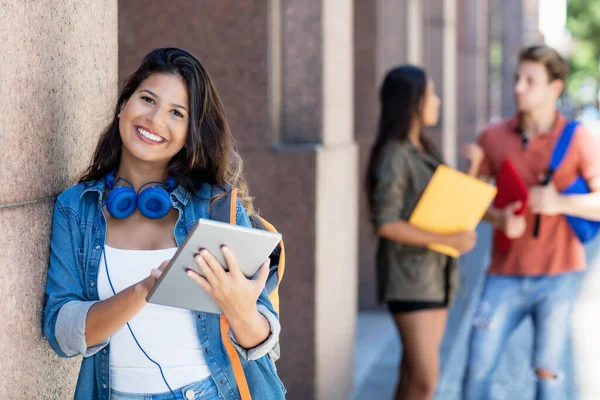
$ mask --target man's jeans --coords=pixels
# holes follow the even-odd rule
[[[582,273],[574,272],[557,275],[532,277],[518,276],[487,275],[484,292],[475,318],[471,337],[469,358],[464,388],[464,399],[469,400],[484,400],[489,398],[493,372],[496,368],[506,342],[512,333],[527,315],[532,315],[534,330],[534,339],[533,370],[541,369],[550,371],[557,377],[553,379],[538,378],[536,399],[543,400],[565,399],[564,375],[561,370],[570,324],[571,311],[577,294]]]

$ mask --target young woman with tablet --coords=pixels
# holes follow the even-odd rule
[[[186,51],[174,48],[155,49],[145,57],[140,67],[126,80],[115,107],[111,122],[101,135],[91,164],[76,185],[65,190],[56,201],[52,227],[50,263],[47,278],[44,332],[52,348],[62,357],[84,356],[74,395],[75,399],[238,399],[243,396],[234,376],[233,366],[224,346],[219,315],[149,304],[146,298],[165,266],[196,221],[210,217],[212,187],[230,185],[239,189],[236,217],[238,226],[251,226],[248,215],[254,212],[242,175],[241,161],[235,150],[223,107],[212,80],[197,58]],[[222,248],[229,272],[210,253],[203,251],[195,259],[205,278],[195,273],[190,277],[205,289],[223,311],[230,328],[228,336],[239,353],[250,393],[254,399],[283,399],[285,390],[268,355],[278,341],[280,326],[264,287],[269,270],[268,261],[263,265],[255,280],[247,279],[239,270],[234,253]]]

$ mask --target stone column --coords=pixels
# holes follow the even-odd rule
[[[427,6],[420,0],[406,0],[401,3],[405,4],[405,16],[406,32],[405,39],[407,43],[407,55],[406,53],[407,63],[419,66],[423,66],[424,64],[424,25],[424,6]]]
[[[528,45],[540,44],[544,43],[544,35],[540,32],[539,27],[540,5],[540,0],[523,0],[523,19],[522,23],[523,29],[523,44]],[[555,3],[551,6],[557,7],[554,9],[558,12],[560,6]]]
[[[502,65],[501,69],[502,77],[502,117],[507,117],[512,115],[516,109],[514,102],[514,93],[513,88],[517,65],[517,56],[523,42],[523,0],[503,0],[501,3],[503,27],[502,32]],[[518,23],[510,23],[510,21],[521,21]]]
[[[357,53],[364,62],[373,62],[376,66],[376,84],[378,89],[389,69],[408,62],[420,64],[420,33],[421,27],[417,24],[411,22],[408,15],[412,12],[418,19],[420,12],[418,0],[401,1],[393,0],[379,0],[371,2],[355,0],[356,6],[364,10],[368,7],[373,10],[374,18],[371,29],[375,32],[373,47],[375,53],[369,61],[365,60],[364,54]],[[357,24],[365,20],[369,13],[365,14],[357,12],[355,18]],[[365,41],[363,35],[370,31],[358,33],[359,26],[355,26],[357,39]],[[409,59],[412,53],[414,59]]]
[[[409,4],[405,1],[389,0],[354,0],[355,11],[354,16],[354,127],[359,148],[359,178],[359,215],[359,308],[376,308],[376,276],[374,264],[376,240],[369,220],[365,189],[366,170],[372,144],[377,134],[377,126],[379,115],[379,91],[385,75],[389,69],[408,62],[408,49],[416,46],[411,42],[417,42],[415,31],[409,33],[409,25],[407,21]],[[419,25],[413,24],[416,31]]]
[[[354,139],[353,34],[353,0],[321,0],[321,24],[323,49],[322,85],[319,90],[323,98],[323,108],[317,111],[322,115],[321,137],[317,152],[317,173],[308,179],[316,184],[316,291],[316,398],[320,400],[338,399],[346,400],[352,389],[354,365],[353,355],[358,297],[357,293],[358,219],[358,149]],[[302,201],[298,195],[290,198],[290,203]],[[293,315],[294,309],[288,309],[289,315]],[[306,298],[312,297],[312,293],[306,293]]]
[[[439,125],[426,131],[443,152],[445,160],[449,165],[454,166],[456,162],[456,108],[457,54],[456,0],[424,0],[422,4],[423,22],[423,65],[429,76],[435,83],[437,92],[442,101]]]
[[[41,331],[46,275],[48,263],[50,230],[55,196],[73,183],[89,162],[97,140],[115,100],[117,85],[117,2],[69,0],[58,2],[30,2],[6,0],[0,9],[0,48],[3,59],[0,65],[0,104],[3,114],[0,130],[3,146],[0,162],[0,261],[3,270],[0,285],[0,398],[44,398],[61,399],[72,398],[81,358],[61,359],[51,350]]]
[[[475,140],[478,133],[488,121],[488,111],[487,102],[488,97],[489,39],[489,29],[488,18],[489,8],[488,0],[458,0],[458,53],[457,110],[457,138],[458,146]],[[459,156],[457,165],[464,170],[467,164],[465,159]]]
[[[387,28],[398,26],[392,23],[384,30],[377,22],[381,16],[376,2],[368,0],[354,0],[354,130],[359,149],[359,227],[358,231],[359,243],[359,305],[360,309],[376,307],[375,278],[374,256],[376,240],[369,220],[365,190],[366,169],[370,150],[376,135],[379,109],[379,100],[378,91],[384,67],[377,66],[377,61],[381,58],[376,55],[381,51],[377,44],[377,37],[387,37]],[[398,20],[402,17],[394,16]]]
[[[475,61],[474,59],[476,81],[475,86],[475,98],[474,105],[476,109],[475,116],[475,132],[478,133],[490,120],[489,103],[490,81],[489,61],[490,45],[490,12],[491,14],[490,0],[481,0],[476,3],[475,20],[471,19],[470,25],[475,24],[475,34],[477,38],[475,44]],[[459,122],[465,117],[459,113]],[[459,142],[463,142],[460,138],[461,132],[459,132]],[[460,65],[459,71],[463,70]],[[463,89],[459,88],[459,92]],[[461,26],[461,21],[458,26]]]
[[[231,126],[240,146],[251,191],[261,214],[282,232],[286,243],[287,266],[281,289],[282,357],[276,366],[289,392],[288,399],[345,399],[351,390],[353,369],[353,347],[357,301],[357,259],[358,157],[353,135],[353,3],[347,0],[311,0],[296,2],[279,0],[244,2],[225,0],[205,3],[199,8],[194,0],[180,0],[175,8],[167,3],[136,0],[119,3],[120,78],[132,72],[146,52],[155,47],[171,45],[185,48],[199,57],[213,77],[224,102]],[[162,29],[150,31],[143,22],[149,20]]]

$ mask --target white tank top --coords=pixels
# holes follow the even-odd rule
[[[205,360],[197,334],[193,311],[147,303],[141,311],[128,322],[139,343],[147,354],[162,367],[166,379],[173,390],[204,379],[211,375]],[[168,391],[157,366],[148,360],[136,344],[127,326],[126,324],[110,338],[110,385],[112,389],[127,393],[159,393]],[[177,248],[157,250],[123,250],[105,246],[106,256],[111,281],[117,293],[147,277],[153,268],[157,268],[163,261],[172,258]],[[98,293],[101,301],[113,296],[107,277],[103,254],[100,260],[98,279]]]

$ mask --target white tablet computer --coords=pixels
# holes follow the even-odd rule
[[[226,269],[227,268],[221,249],[224,244],[231,250],[238,262],[239,267],[247,278],[252,278],[270,255],[281,239],[281,234],[258,229],[249,228],[211,220],[200,219],[190,231],[165,269],[156,284],[147,297],[147,301],[151,303],[189,309],[204,312],[222,314],[221,310],[207,292],[186,274],[186,269],[191,269],[203,275],[194,259],[201,249],[206,249],[212,253]]]

